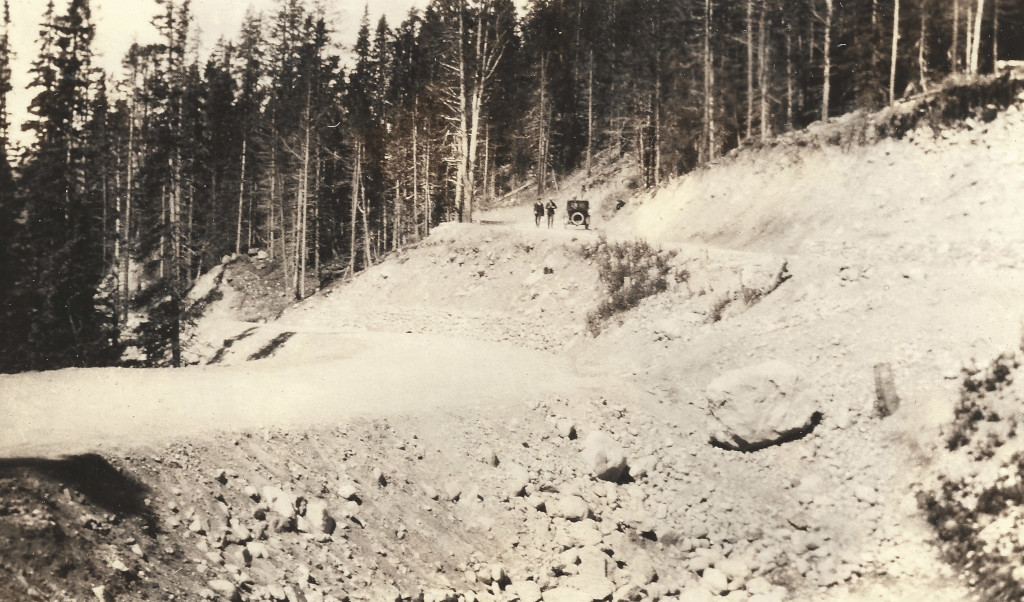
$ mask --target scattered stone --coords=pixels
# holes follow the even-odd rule
[[[652,473],[657,465],[658,459],[655,455],[651,454],[640,457],[633,462],[632,462],[629,469],[631,476],[636,479],[640,479]]]
[[[714,568],[709,568],[704,570],[701,580],[701,584],[710,592],[716,595],[720,595],[728,590],[728,577],[721,571]]]
[[[215,579],[207,582],[207,587],[221,597],[228,600],[235,601],[239,601],[241,600],[237,586],[229,581],[221,579]]]
[[[612,581],[606,578],[579,574],[570,577],[564,580],[564,585],[573,590],[581,592],[585,596],[590,596],[584,599],[589,602],[603,600],[613,595],[615,587]]]
[[[119,572],[124,573],[130,572],[130,569],[120,559],[116,558],[109,563],[110,567]]]
[[[246,547],[238,545],[231,545],[224,552],[225,559],[231,563],[241,567],[246,567],[250,566],[253,556],[252,552]]]
[[[508,589],[512,594],[518,598],[519,602],[539,602],[543,599],[540,586],[535,581],[524,581],[513,582]]]
[[[595,477],[606,481],[621,482],[629,473],[629,468],[623,448],[609,435],[600,431],[593,431],[584,439],[582,455],[588,470]]]
[[[526,489],[530,483],[530,473],[526,468],[518,464],[512,463],[505,463],[505,482],[504,489],[506,494],[510,497],[517,497],[525,495]]]
[[[745,587],[746,591],[752,595],[771,594],[775,587],[764,576],[758,576],[746,582]]]
[[[222,485],[226,484],[228,479],[227,475],[227,471],[223,469],[215,469],[211,474],[213,480],[221,484]]]
[[[105,586],[98,586],[91,589],[98,602],[112,602],[113,598],[109,592],[107,592]]]
[[[272,600],[279,601],[283,601],[288,600],[287,592],[285,590],[281,585],[277,584],[271,584],[267,586],[267,592],[270,596]]]
[[[316,499],[308,502],[305,509],[305,514],[297,519],[297,529],[301,532],[316,534],[324,534],[329,535],[334,532],[336,525],[336,521],[328,512],[326,503],[322,500]]]
[[[462,492],[461,486],[456,481],[447,481],[444,485],[445,496],[449,501],[456,502],[460,499]]]
[[[543,602],[593,602],[594,600],[589,594],[571,587],[564,586],[560,586],[543,592],[542,597]]]
[[[573,522],[568,525],[567,529],[571,542],[577,546],[597,546],[602,542],[603,538],[597,523],[593,520],[585,518],[577,522]]]
[[[270,550],[263,542],[251,541],[245,544],[246,549],[248,550],[252,558],[261,558],[266,559],[270,557]]]
[[[358,500],[358,491],[353,482],[344,482],[337,487],[337,495],[343,499],[353,501]]]
[[[560,518],[564,518],[570,521],[578,521],[588,517],[590,514],[590,510],[586,502],[578,496],[572,495],[566,495],[550,500],[546,505],[547,513],[551,516]]]
[[[491,449],[484,449],[481,454],[481,457],[484,463],[492,467],[496,467],[500,464],[497,454]]]
[[[573,422],[567,419],[562,419],[557,422],[556,427],[557,432],[561,437],[572,440],[576,439],[577,435],[577,431]]]
[[[854,493],[855,497],[860,501],[867,504],[872,505],[876,504],[878,500],[875,488],[868,485],[862,485],[855,486]]]

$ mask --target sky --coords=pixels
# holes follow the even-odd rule
[[[134,42],[142,44],[158,41],[150,21],[161,8],[152,0],[92,0],[91,5],[96,31],[93,47],[97,63],[109,73],[119,74],[121,59]],[[26,88],[30,82],[29,67],[38,54],[37,39],[47,0],[9,0],[11,13],[11,42],[15,55],[12,65],[12,92],[8,99],[12,140],[24,144],[28,141],[21,131],[21,123],[28,117],[27,108],[35,91]],[[245,12],[250,8],[268,15],[274,12],[281,0],[192,0],[191,5],[195,25],[199,28],[200,54],[204,56],[219,38],[237,39]],[[331,21],[335,27],[334,42],[350,47],[354,43],[364,8],[368,8],[372,25],[384,14],[392,28],[403,20],[411,7],[425,8],[428,0],[328,0],[325,4]],[[56,14],[66,12],[67,0],[54,0]]]

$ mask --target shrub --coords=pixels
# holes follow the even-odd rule
[[[669,285],[669,275],[672,271],[671,261],[676,255],[676,251],[667,251],[654,247],[643,241],[608,243],[602,239],[595,243],[583,247],[580,252],[582,258],[596,260],[601,281],[605,286],[608,296],[587,318],[588,329],[596,336],[610,317],[636,307],[643,299],[665,291]],[[676,283],[689,280],[689,271],[679,270],[673,275]]]
[[[1019,441],[1015,441],[1021,401],[1019,389],[1009,386],[1020,363],[1015,354],[1005,353],[996,358],[986,369],[966,369],[952,427],[945,443],[951,451],[966,458],[971,464],[953,474],[939,473],[937,485],[919,493],[919,503],[939,538],[945,559],[969,574],[975,593],[983,600],[1020,600],[1024,595],[1024,571],[1016,570],[1024,549],[1024,460]]]

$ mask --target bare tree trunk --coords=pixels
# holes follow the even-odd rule
[[[758,33],[759,41],[758,53],[759,71],[759,78],[758,85],[760,89],[760,138],[763,142],[770,136],[769,98],[768,41],[766,37],[766,29],[767,7],[764,0],[762,0]]]
[[[239,195],[235,253],[237,254],[241,252],[241,241],[244,203],[244,190],[246,166],[246,160],[247,140],[243,135],[243,143],[241,157],[241,172],[239,186]]]
[[[401,196],[400,183],[396,179],[395,188],[395,196],[394,223],[392,235],[392,249],[397,249],[401,243],[400,231],[402,226],[402,201]]]
[[[714,115],[715,111],[714,100],[714,59],[711,48],[711,22],[713,18],[713,7],[712,0],[705,0],[704,39],[704,84],[703,155],[703,161],[710,161],[717,153],[715,135],[715,128]]]
[[[999,0],[993,0],[993,71],[996,72],[999,53],[998,41],[999,35]]]
[[[973,74],[979,73],[979,64],[980,46],[984,8],[984,0],[978,0],[975,18],[974,32],[972,36],[971,66],[969,71]]]
[[[130,227],[131,221],[134,166],[133,158],[134,152],[135,124],[135,110],[136,106],[133,100],[129,116],[129,130],[126,183],[121,244],[123,248],[122,257],[123,314],[126,318],[130,308]]]
[[[276,204],[275,202],[276,188],[276,151],[271,149],[270,182],[268,200],[269,209],[268,214],[268,232],[269,230],[268,252],[270,260],[273,261],[275,257]]]
[[[371,266],[374,262],[372,251],[369,221],[369,202],[366,197],[365,188],[360,180],[359,188],[361,199],[364,235],[363,239],[364,243],[364,268]]]
[[[588,177],[591,175],[592,167],[593,127],[593,85],[594,65],[593,50],[591,49],[589,53],[588,90],[588,114],[587,118],[588,122],[588,129],[586,153],[586,173]]]
[[[355,162],[353,167],[352,176],[351,214],[350,227],[350,247],[349,270],[350,274],[354,276],[356,269],[356,246],[357,224],[357,211],[359,200],[359,191],[361,184],[361,143],[356,142],[355,153]]]
[[[425,162],[424,212],[425,235],[429,236],[431,228],[432,213],[431,198],[431,185],[430,181],[431,171],[430,165],[431,151],[431,147],[429,135],[429,129],[426,143]]]
[[[654,106],[654,130],[653,134],[654,138],[654,163],[653,167],[654,185],[656,186],[660,185],[661,161],[661,113],[660,109],[661,85],[661,76],[660,69],[658,69],[656,75]]]
[[[321,269],[320,252],[321,246],[320,229],[320,213],[319,209],[320,201],[320,197],[319,193],[322,189],[322,164],[321,146],[318,140],[315,145],[316,151],[314,162],[315,167],[314,172],[314,183],[311,189],[316,192],[307,195],[312,199],[314,246],[314,252],[313,256],[314,264],[314,271],[318,285],[318,287],[322,277]]]
[[[920,18],[920,26],[918,52],[919,80],[922,92],[928,92],[927,76],[926,49],[927,15],[926,11],[921,11]]]
[[[468,109],[466,65],[463,41],[465,36],[465,30],[463,10],[460,3],[459,14],[458,53],[458,75],[459,79],[458,110],[459,125],[455,142],[457,146],[456,156],[457,160],[455,190],[456,205],[459,213],[459,222],[471,221],[471,216],[466,216],[467,209],[471,212],[471,208],[466,207],[466,190],[469,147],[468,132]]]
[[[969,0],[966,5],[965,28],[964,69],[969,75],[971,72],[971,67],[973,43],[973,35],[974,31],[973,22],[973,9]]]
[[[754,0],[746,0],[746,38],[747,62],[746,69],[747,83],[746,138],[748,139],[752,136],[754,108],[753,109],[754,87],[754,77],[753,73],[754,67],[753,14],[753,10]]]
[[[161,206],[161,228],[159,246],[159,254],[160,258],[158,276],[161,280],[166,277],[168,272],[167,260],[168,254],[167,248],[168,244],[167,238],[168,224],[168,212],[166,194],[166,184],[162,184],[160,196]]]
[[[833,0],[825,0],[827,8],[826,19],[824,30],[823,53],[824,60],[821,120],[826,122],[829,117],[829,108],[831,89],[831,31],[834,11]]]
[[[307,260],[308,228],[309,180],[311,133],[312,126],[310,113],[311,91],[307,87],[307,93],[302,172],[300,180],[300,185],[298,209],[300,212],[298,217],[299,221],[299,238],[296,245],[298,255],[297,260],[298,267],[297,272],[298,283],[297,294],[299,299],[305,299],[305,287]]]
[[[892,33],[891,59],[890,64],[889,97],[889,102],[890,106],[894,104],[895,100],[895,81],[898,53],[899,27],[900,0],[895,0]]]
[[[490,127],[485,125],[484,128],[484,157],[483,166],[482,185],[485,199],[489,199],[491,196],[491,189],[489,183],[489,175],[490,145],[489,141]]]
[[[786,93],[786,127],[787,131],[792,131],[794,126],[794,113],[793,109],[794,93],[794,82],[792,58],[792,34],[787,25],[786,32],[786,72],[787,76],[786,81],[787,88]]]
[[[412,191],[412,203],[414,232],[417,239],[421,237],[419,213],[420,213],[419,200],[419,175],[418,164],[419,160],[418,147],[418,131],[419,127],[418,112],[418,95],[414,100],[413,130],[412,133],[413,142],[412,155],[412,178],[413,182]]]
[[[953,0],[953,24],[952,41],[950,57],[951,61],[951,70],[955,75],[959,70],[959,58],[958,54],[959,32],[959,25],[960,9],[959,0]]]
[[[545,139],[546,137],[546,126],[545,122],[546,112],[546,70],[547,58],[546,53],[543,53],[540,61],[540,101],[537,115],[538,121],[537,127],[538,137],[538,153],[537,157],[538,168],[538,196],[544,196],[546,189],[546,169],[547,163]]]

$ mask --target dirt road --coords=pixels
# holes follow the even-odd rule
[[[220,430],[250,430],[265,427],[300,427],[339,422],[347,417],[410,414],[465,405],[499,410],[503,407],[551,393],[579,387],[583,382],[564,359],[519,347],[444,336],[369,332],[331,333],[297,332],[288,341],[287,358],[272,358],[236,365],[144,370],[124,369],[76,369],[0,376],[0,457],[61,455],[90,451],[114,444],[148,444]]]

